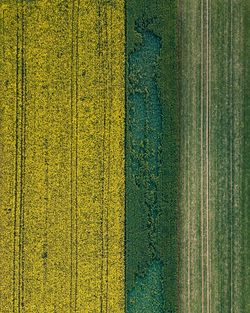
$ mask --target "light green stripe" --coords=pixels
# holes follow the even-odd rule
[[[242,205],[242,199],[247,198],[246,185],[242,190],[242,184],[248,176],[244,169],[247,156],[243,154],[244,142],[248,144],[249,139],[244,117],[244,112],[249,104],[244,101],[246,94],[244,87],[245,82],[244,71],[244,1],[204,1],[181,1],[182,22],[181,61],[181,86],[182,90],[181,105],[181,197],[180,208],[181,212],[180,297],[180,312],[204,313],[219,312],[246,312],[245,301],[246,293],[242,293],[246,271],[244,240],[247,215]]]

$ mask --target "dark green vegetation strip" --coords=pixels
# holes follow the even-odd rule
[[[180,312],[201,313],[249,312],[249,215],[250,175],[249,168],[250,145],[249,58],[249,0],[221,1],[204,0],[200,1],[195,0],[187,1],[182,0],[180,6],[182,26],[181,31],[181,127],[181,195],[180,208],[181,212],[180,227]]]
[[[126,311],[130,313],[139,312],[155,313],[176,312],[177,300],[177,217],[178,141],[177,71],[176,35],[177,15],[177,8],[176,1],[166,0],[126,0],[126,7]]]

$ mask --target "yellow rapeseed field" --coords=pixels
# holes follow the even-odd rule
[[[124,312],[124,7],[123,0],[111,1],[74,0],[70,1],[54,0],[9,1],[1,1],[0,10],[1,48],[0,62],[1,162],[0,184],[1,194],[1,237],[0,242],[1,294],[0,313],[15,312]]]

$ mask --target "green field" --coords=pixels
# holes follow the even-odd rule
[[[179,32],[181,103],[181,135],[180,218],[179,225],[180,233],[179,296],[180,312],[204,313],[217,312],[250,312],[249,301],[249,185],[250,120],[249,83],[249,1],[208,1],[181,1],[179,9],[181,25]]]

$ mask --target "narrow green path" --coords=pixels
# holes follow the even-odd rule
[[[244,215],[243,224],[244,229],[243,244],[243,256],[242,260],[243,264],[243,278],[242,299],[244,306],[245,312],[250,312],[250,296],[249,298],[250,290],[250,162],[249,158],[250,154],[250,90],[250,23],[250,1],[245,0],[244,11],[244,35],[243,39],[244,43],[244,80],[243,84],[244,92],[244,109],[243,116],[244,126],[244,130],[243,161],[243,166],[244,180],[243,178],[242,183],[243,217]]]

